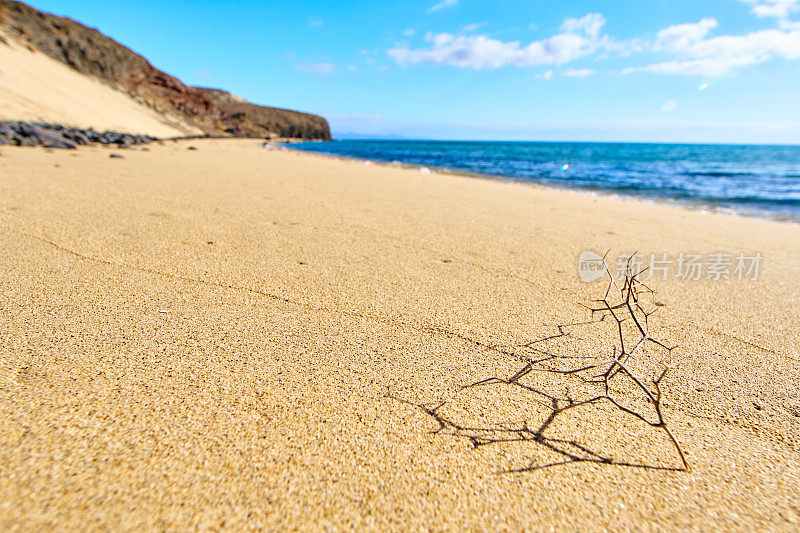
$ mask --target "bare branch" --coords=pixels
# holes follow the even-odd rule
[[[617,282],[603,259],[609,280],[602,298],[592,301],[593,305],[584,306],[591,314],[590,320],[557,325],[557,333],[519,346],[545,356],[537,359],[528,359],[525,365],[509,378],[491,377],[461,388],[494,385],[517,387],[534,394],[534,401],[550,411],[537,429],[531,429],[526,421],[518,428],[465,428],[443,416],[440,411],[444,403],[433,408],[417,405],[440,425],[435,433],[450,431],[454,436],[467,437],[474,446],[523,441],[533,441],[563,456],[565,460],[539,466],[532,465],[513,471],[517,472],[577,462],[590,462],[652,468],[642,464],[618,463],[573,441],[549,437],[544,433],[565,412],[603,402],[666,434],[680,461],[680,467],[673,469],[690,471],[683,449],[668,427],[663,413],[661,385],[669,369],[652,352],[664,351],[668,356],[675,349],[649,335],[649,318],[656,310],[646,311],[641,300],[643,295],[652,294],[653,290],[637,278],[647,269],[632,271],[634,254],[629,258],[623,279]],[[612,328],[614,340],[610,359],[606,350],[592,348],[588,352],[560,355],[543,344],[587,340],[573,333],[576,327]],[[561,397],[551,395],[526,381],[541,373],[559,375],[566,379],[579,378],[577,384],[590,390],[582,399],[574,399],[569,390]],[[649,406],[645,412],[619,399],[618,395],[626,395],[642,406]],[[643,369],[660,368],[652,378],[645,375]],[[612,299],[612,293],[620,295]]]

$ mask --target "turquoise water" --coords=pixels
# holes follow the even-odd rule
[[[293,149],[385,162],[394,162],[497,176],[507,179],[582,190],[616,194],[654,200],[669,200],[691,206],[731,211],[739,214],[800,221],[800,146],[759,146],[604,143],[400,141],[345,140],[329,142],[312,142],[288,145]]]

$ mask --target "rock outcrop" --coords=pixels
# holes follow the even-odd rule
[[[306,139],[331,140],[331,135],[327,121],[323,118],[315,115],[289,110],[262,106],[253,104],[230,93],[219,89],[197,88],[221,110],[221,121],[226,132],[234,136],[255,137],[286,137]]]
[[[116,132],[98,132],[92,129],[68,128],[56,124],[13,121],[0,122],[0,145],[33,146],[43,146],[47,148],[73,149],[80,145],[88,145],[95,143],[110,145],[115,145],[120,148],[128,148],[135,145],[146,144],[157,140],[155,137]]]
[[[135,99],[170,118],[186,121],[210,135],[267,136],[293,137],[304,139],[330,139],[328,125],[324,118],[297,112],[251,105],[246,113],[241,113],[218,103],[216,98],[207,91],[186,85],[178,79],[152,66],[146,59],[97,30],[85,26],[71,19],[41,12],[21,2],[10,0],[0,0],[0,26],[7,35],[85,75],[94,77],[128,93]]]

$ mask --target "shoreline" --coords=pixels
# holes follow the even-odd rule
[[[389,162],[382,160],[335,154],[293,148],[293,144],[315,143],[324,141],[301,141],[288,142],[274,141],[282,149],[361,163],[366,163],[393,168],[406,168],[412,170],[425,170],[447,175],[454,175],[510,183],[517,183],[528,186],[545,188],[604,198],[615,199],[649,205],[661,205],[679,208],[701,213],[708,213],[776,222],[800,226],[800,216],[788,216],[743,212],[734,208],[695,201],[670,198],[655,198],[641,195],[616,193],[600,189],[589,189],[556,184],[541,183],[533,179],[468,171],[455,168],[430,166],[399,161]],[[710,146],[751,146],[749,145],[706,145]],[[646,144],[644,143],[627,143],[631,144]],[[781,145],[765,145],[769,146],[783,146]],[[607,143],[611,144],[624,144],[622,143]],[[785,145],[791,147],[796,145]]]
[[[263,149],[276,149],[305,154],[360,164],[402,169],[512,184],[516,184],[537,189],[551,190],[591,197],[603,198],[644,205],[661,206],[689,211],[701,214],[710,214],[780,223],[800,227],[800,217],[748,213],[724,206],[677,199],[661,198],[611,192],[600,189],[593,190],[556,184],[547,184],[528,179],[494,174],[490,174],[445,167],[440,167],[397,161],[388,162],[381,160],[303,150],[294,148],[295,144],[328,142],[324,141],[284,138],[263,139],[252,137],[214,136],[203,134],[160,138],[150,137],[145,141],[137,141],[129,144],[125,143],[98,141],[69,147],[59,146],[47,146],[40,140],[33,138],[35,144],[19,145],[0,143],[0,148],[36,148],[70,150],[80,147],[102,146],[109,148],[128,149],[133,146],[154,143],[158,144],[208,140],[219,141],[249,141]],[[112,131],[96,132],[89,128],[74,128],[57,124],[52,125],[40,122],[6,121],[2,124],[19,122],[39,126],[45,125],[59,129],[90,132],[95,135],[108,136],[145,138],[141,135]]]

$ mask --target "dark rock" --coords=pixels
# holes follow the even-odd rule
[[[65,133],[64,136],[79,145],[90,145],[92,142],[87,134],[79,130],[72,130]]]
[[[113,153],[109,155],[109,158],[124,159],[124,156],[123,156],[119,154]]]
[[[27,147],[37,146],[40,143],[36,139],[29,137],[24,136],[17,134],[16,141],[18,146]]]
[[[20,133],[26,137],[34,140],[35,144],[39,144],[47,148],[53,148],[72,149],[76,148],[76,144],[70,140],[66,138],[50,124],[38,125],[40,124],[22,123],[20,129]]]
[[[93,130],[89,130],[91,131],[86,132],[86,134],[89,139],[92,143],[100,143],[102,138],[102,136],[100,133]]]
[[[93,143],[110,144],[115,144],[120,148],[129,148],[134,145],[145,144],[158,140],[157,138],[141,135],[116,132],[109,132],[99,133],[92,129],[68,128],[62,125],[47,123],[36,123],[13,121],[0,122],[0,139],[5,140],[4,144],[12,144],[22,146],[34,146],[39,145],[49,148],[58,148],[73,149],[80,145],[88,145]]]
[[[131,146],[139,143],[136,137],[128,134],[124,134],[120,136],[118,143],[120,147],[126,148],[130,148]]]

